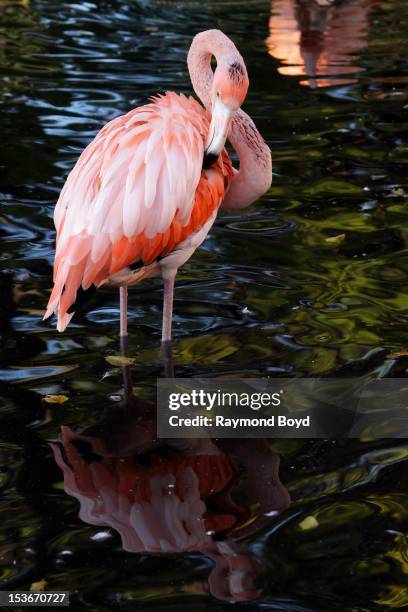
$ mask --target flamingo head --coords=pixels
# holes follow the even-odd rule
[[[224,148],[234,115],[244,102],[248,89],[249,81],[245,64],[241,56],[237,53],[232,57],[230,61],[224,61],[218,65],[215,71],[214,76],[211,94],[212,108],[212,117],[205,149],[204,167],[207,168],[218,158]]]

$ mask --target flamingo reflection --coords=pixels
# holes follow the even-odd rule
[[[352,0],[345,2],[336,2],[332,0],[273,0],[271,4],[271,14],[269,22],[269,35],[266,41],[269,54],[282,61],[282,65],[278,68],[279,74],[308,77],[299,83],[314,88],[350,84],[357,80],[353,75],[364,69],[357,64],[361,53],[367,46],[369,13],[379,1],[375,0]]]
[[[209,439],[159,441],[155,439],[154,411],[146,411],[141,421],[139,411],[127,412],[128,420],[124,423],[123,417],[125,413],[108,415],[102,428],[98,426],[77,434],[65,425],[62,429],[61,443],[51,445],[56,462],[63,472],[65,492],[80,502],[79,518],[88,524],[111,527],[119,533],[124,550],[134,553],[167,553],[200,552],[210,558],[214,563],[208,582],[210,592],[218,599],[226,601],[247,601],[259,596],[256,583],[259,567],[249,551],[237,539],[258,529],[273,514],[288,507],[289,496],[278,475],[279,459],[265,442],[247,440],[229,441],[224,449]],[[258,517],[251,516],[250,506],[256,503],[260,509]],[[246,485],[240,482],[246,473]]]

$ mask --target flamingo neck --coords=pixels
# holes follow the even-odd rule
[[[272,180],[272,162],[270,149],[261,136],[251,118],[243,110],[237,110],[233,120],[229,139],[240,160],[240,169],[236,171],[227,194],[222,204],[223,208],[242,208],[249,205],[269,190]],[[211,57],[215,57],[218,66],[227,67],[235,62],[243,63],[243,59],[233,43],[220,30],[208,30],[195,36],[189,51],[187,60],[191,81],[195,92],[210,113],[212,109],[212,103],[211,94],[214,75],[211,66]]]
[[[227,68],[235,62],[240,63],[244,63],[242,58],[232,41],[219,30],[207,30],[196,35],[193,40],[189,51],[187,60],[190,77],[195,92],[210,113],[212,109],[212,102],[211,95],[213,79],[214,75],[211,66],[211,60],[214,56],[218,66]]]
[[[248,206],[269,190],[272,182],[272,158],[270,149],[258,131],[252,119],[243,110],[238,110],[234,118],[229,136],[229,141],[239,157],[240,163],[239,170],[235,172],[229,189],[222,203],[222,208],[239,209]]]

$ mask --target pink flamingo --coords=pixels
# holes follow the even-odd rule
[[[246,96],[249,82],[244,61],[232,41],[219,30],[209,30],[195,36],[188,54],[188,66],[194,90],[204,104],[205,110],[194,98],[170,92],[154,97],[151,102],[117,118],[105,125],[83,152],[67,179],[55,208],[54,219],[57,235],[53,288],[44,319],[56,313],[58,319],[57,330],[64,331],[74,313],[68,311],[75,302],[78,290],[107,283],[120,287],[120,336],[127,336],[127,288],[149,277],[162,276],[164,283],[162,342],[170,341],[171,337],[174,281],[178,268],[187,261],[209,232],[221,203],[228,208],[241,208],[249,205],[269,189],[272,177],[271,153],[249,116],[240,109]],[[228,137],[241,162],[238,170],[234,169],[224,146]],[[214,73],[211,68],[212,55],[218,64]]]

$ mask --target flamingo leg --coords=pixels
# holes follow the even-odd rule
[[[124,399],[127,404],[132,398],[132,385],[130,369],[127,359],[128,343],[128,335],[120,335],[120,349],[121,355],[123,359],[123,364],[121,367],[123,380],[124,394]]]
[[[171,342],[172,330],[173,302],[175,274],[172,274],[164,280],[164,289],[163,308],[162,331],[162,343]]]
[[[119,287],[120,299],[120,337],[126,337],[128,333],[127,328],[127,317],[128,295],[128,290],[127,286],[123,285]]]
[[[172,346],[171,341],[167,341],[162,343],[163,364],[164,366],[164,378],[174,378],[174,364],[172,352]]]

